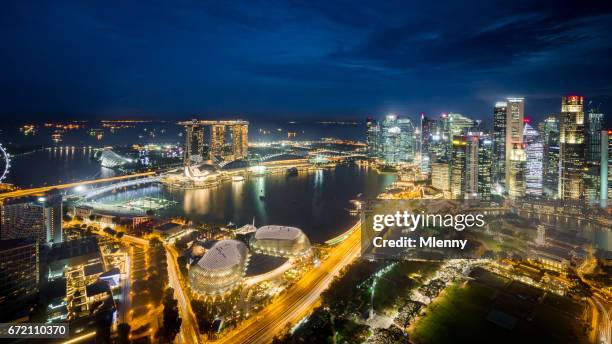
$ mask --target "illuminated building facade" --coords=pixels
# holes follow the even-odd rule
[[[232,153],[234,159],[239,159],[246,158],[248,154],[248,125],[231,125],[232,145]]]
[[[375,158],[380,156],[380,127],[378,121],[370,117],[366,120],[366,129],[367,127],[366,135],[367,153],[369,157]]]
[[[478,179],[479,175],[478,171],[479,149],[480,133],[469,133],[466,137],[466,148],[464,190],[464,198],[470,199],[474,199],[478,197]]]
[[[585,150],[585,121],[583,107],[583,96],[572,95],[562,97],[562,106],[560,116],[560,166],[559,197],[564,200],[579,200],[584,199]]]
[[[527,122],[524,124],[524,139],[526,162],[525,180],[526,186],[526,194],[533,196],[542,196],[543,192],[543,159],[544,149],[542,141],[538,132]]]
[[[518,145],[522,144],[523,140],[523,130],[524,108],[524,98],[507,98],[506,119],[505,151],[506,159],[505,167],[506,169],[506,188],[509,189],[510,185],[510,178],[512,173],[509,170],[510,159],[512,154],[511,150]]]
[[[490,200],[491,194],[491,187],[493,184],[493,170],[494,148],[494,142],[490,135],[485,134],[481,134],[479,138],[478,155],[478,198],[485,200]]]
[[[513,200],[515,200],[524,197],[526,192],[526,156],[524,144],[520,143],[515,143],[508,152],[509,152],[509,158],[507,168],[507,185],[508,197]]]
[[[258,228],[251,240],[250,245],[253,251],[264,254],[285,257],[298,257],[307,255],[310,252],[311,244],[308,238],[299,228],[286,226],[269,225]]]
[[[442,191],[447,196],[450,192],[450,168],[449,163],[443,162],[439,162],[437,163],[433,163],[431,168],[432,172],[432,186]]]
[[[6,304],[18,302],[36,295],[39,287],[40,266],[39,261],[39,249],[36,241],[32,239],[12,239],[10,240],[0,240],[0,306],[4,308]]]
[[[377,123],[372,120],[368,120],[368,130],[367,134],[368,144],[368,154],[371,156],[380,157],[387,163],[394,164],[413,161],[418,151],[416,132],[411,120],[406,118],[401,118],[392,114],[386,116],[384,120],[379,127]]]
[[[248,122],[240,120],[217,121],[197,120],[193,120],[178,123],[186,128],[186,139],[184,157],[184,166],[190,166],[193,164],[198,164],[207,159],[214,161],[228,161],[246,158],[248,154]],[[230,153],[226,148],[227,144],[226,139],[228,126],[231,132],[231,136]],[[208,130],[209,138],[208,146],[205,141],[206,133]]]
[[[237,240],[221,240],[213,245],[202,257],[197,263],[190,267],[188,274],[189,283],[192,290],[197,294],[204,296],[222,295],[233,290],[239,286],[245,274],[249,256],[248,249],[245,244]]]
[[[550,198],[557,198],[559,190],[559,153],[560,149],[559,144],[559,121],[556,117],[551,115],[544,119],[539,125],[539,130],[542,137],[544,150],[543,155],[543,194]]]
[[[466,164],[467,140],[466,136],[455,136],[452,141],[450,175],[450,194],[452,199],[463,199],[465,191]]]
[[[5,200],[0,205],[0,240],[16,239],[21,238],[34,238],[38,240],[42,243],[58,243],[62,242],[62,195],[58,192],[50,192],[44,196],[36,197],[29,197]]]
[[[507,106],[507,102],[497,102],[494,107],[493,120],[493,182],[497,184],[505,185],[506,144],[506,126]]]
[[[597,113],[591,110],[588,114],[586,137],[586,166],[588,170],[585,174],[585,197],[589,204],[594,205],[598,205],[600,202],[601,169],[602,133],[604,122],[604,115],[601,113]]]
[[[600,206],[604,208],[611,204],[612,198],[612,130],[602,130],[601,133],[600,171]]]

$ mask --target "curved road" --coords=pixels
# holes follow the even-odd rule
[[[224,335],[217,343],[229,344],[248,343],[268,343],[289,324],[293,325],[309,313],[319,304],[319,298],[321,294],[331,283],[341,270],[352,262],[359,256],[361,239],[360,221],[353,228],[354,230],[346,240],[332,249],[328,257],[322,262],[320,266],[309,271],[294,285],[278,297],[268,306],[248,320],[236,329]]]

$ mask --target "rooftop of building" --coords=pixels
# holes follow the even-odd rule
[[[49,261],[67,259],[75,257],[87,255],[92,254],[100,254],[99,246],[95,237],[88,237],[74,240],[66,241],[60,243],[54,244],[49,254]]]
[[[266,239],[292,240],[296,240],[299,236],[304,235],[300,229],[296,227],[285,226],[273,225],[266,225],[268,226],[263,226],[258,229],[255,234],[255,239],[259,240]]]
[[[239,264],[244,257],[248,254],[248,250],[245,244],[237,240],[221,240],[214,244],[204,255],[198,262],[197,265],[204,269],[211,270],[217,270],[233,266]]]

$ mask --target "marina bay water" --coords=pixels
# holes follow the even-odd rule
[[[160,197],[176,202],[165,209],[159,211],[160,215],[168,217],[178,216],[187,218],[195,221],[225,225],[231,222],[240,226],[255,220],[256,226],[275,224],[300,227],[314,243],[321,243],[343,232],[358,220],[358,217],[350,215],[349,210],[352,206],[350,199],[374,197],[395,180],[395,176],[390,174],[379,174],[370,168],[354,166],[337,166],[336,168],[315,170],[301,173],[296,176],[288,176],[281,174],[253,177],[237,182],[227,181],[214,188],[190,190],[169,189],[161,185],[154,185],[138,189],[119,192],[99,198],[98,202],[113,203],[141,197]]]
[[[252,178],[239,182],[226,182],[213,189],[189,190],[171,190],[159,185],[107,195],[98,201],[111,202],[149,196],[169,199],[177,203],[159,212],[164,216],[179,216],[192,219],[197,222],[210,222],[224,225],[231,221],[238,225],[251,222],[255,218],[256,225],[274,224],[293,225],[302,228],[314,242],[323,242],[340,233],[356,220],[346,209],[352,205],[348,202],[362,192],[362,198],[373,197],[396,179],[392,174],[380,174],[364,167],[350,166],[339,166],[334,169],[313,171],[296,176],[274,175]],[[15,156],[7,181],[25,188],[113,176],[117,172],[100,166],[99,162],[92,159],[93,149],[47,149]],[[551,223],[556,227],[574,231],[578,228],[583,229],[577,234],[594,243],[598,248],[612,250],[612,233],[607,229],[594,227],[563,220]]]

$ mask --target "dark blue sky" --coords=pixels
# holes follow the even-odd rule
[[[559,111],[561,94],[576,93],[591,97],[608,114],[612,109],[612,2],[608,0],[575,2],[549,1],[397,1],[345,2],[308,0],[293,2],[227,2],[87,1],[73,2],[12,1],[0,3],[0,113],[4,119],[12,115],[34,118],[164,117],[170,119],[191,117],[195,114],[224,117],[265,118],[361,118],[393,111],[414,116],[422,111],[428,114],[453,111],[488,120],[495,100],[508,96],[525,96],[527,114],[537,118],[546,113]]]

